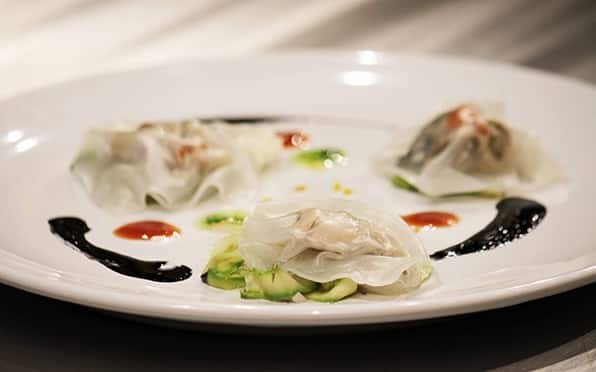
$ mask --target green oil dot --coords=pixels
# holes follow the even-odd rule
[[[212,213],[199,219],[198,223],[198,227],[209,230],[230,231],[242,226],[246,217],[246,212],[242,211],[220,211],[218,212]]]
[[[308,167],[308,168],[319,169],[331,168],[338,165],[345,165],[347,162],[347,157],[346,152],[338,148],[321,148],[315,149],[301,151],[295,155],[293,159],[297,164]]]

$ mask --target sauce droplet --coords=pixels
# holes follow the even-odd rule
[[[294,189],[295,192],[303,192],[307,191],[307,185],[303,184],[299,184],[295,186]]]
[[[431,212],[423,212],[406,215],[402,216],[402,217],[407,224],[413,227],[427,229],[448,227],[457,224],[460,220],[458,216],[454,214],[445,212],[439,212],[433,211]]]
[[[447,118],[447,127],[450,129],[455,129],[459,128],[462,124],[462,113],[466,108],[464,105],[463,107],[459,107],[448,113]]]
[[[181,281],[189,278],[192,274],[192,269],[186,266],[180,265],[176,266],[168,265],[167,261],[144,261],[99,247],[93,244],[87,240],[85,235],[91,230],[84,220],[76,217],[61,217],[48,220],[52,233],[63,239],[65,243],[75,247],[87,257],[99,263],[105,267],[120,274],[142,279],[166,283]]]
[[[161,221],[147,220],[145,221],[139,221],[130,223],[122,226],[114,230],[115,235],[121,238],[135,240],[151,240],[169,237],[179,235],[181,231],[178,227],[169,224]]]
[[[282,140],[284,148],[302,148],[306,145],[309,140],[309,136],[299,131],[281,131],[276,133]]]

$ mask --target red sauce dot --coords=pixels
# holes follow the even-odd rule
[[[282,131],[275,134],[282,139],[283,146],[286,148],[298,148],[304,146],[309,140],[309,136],[299,131]]]
[[[182,231],[177,227],[164,222],[151,220],[147,220],[145,221],[139,221],[127,224],[124,225],[114,230],[114,234],[119,237],[122,238],[134,240],[149,240],[157,238],[161,238],[170,237],[174,235],[177,235]]]
[[[413,227],[420,228],[439,228],[448,227],[457,224],[459,221],[459,217],[454,214],[443,212],[436,212],[423,212],[401,216],[407,224]]]
[[[490,131],[488,127],[484,124],[479,123],[475,123],[475,129],[476,133],[482,136],[486,136],[490,134]]]
[[[450,112],[447,118],[447,127],[450,129],[457,129],[463,124],[462,111],[468,109],[466,106],[462,106],[457,108]]]

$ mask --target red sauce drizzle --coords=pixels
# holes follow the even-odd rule
[[[489,134],[489,131],[485,124],[486,124],[486,120],[481,117],[480,113],[476,112],[471,107],[463,105],[457,108],[450,112],[447,117],[447,128],[452,129],[456,129],[463,125],[465,121],[469,122],[471,121],[476,127],[477,133],[481,135],[485,135]]]
[[[114,234],[121,238],[135,240],[150,240],[156,238],[161,238],[170,237],[174,235],[177,235],[182,231],[177,227],[164,222],[151,220],[147,220],[145,221],[139,221],[123,225],[115,230],[114,229]]]
[[[303,147],[309,140],[309,136],[300,131],[283,131],[275,133],[282,139],[284,148],[298,148]]]
[[[444,212],[436,212],[423,212],[402,216],[405,222],[409,225],[416,228],[439,228],[448,227],[457,224],[459,221],[459,217],[453,214]]]
[[[466,106],[462,106],[455,109],[450,113],[449,114],[447,118],[447,127],[450,129],[457,129],[463,124],[461,115],[463,111],[467,109],[467,107]]]

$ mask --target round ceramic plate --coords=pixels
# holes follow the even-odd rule
[[[593,281],[596,277],[596,255],[593,229],[596,218],[596,178],[593,172],[596,149],[596,89],[585,84],[517,67],[449,58],[396,55],[362,52],[338,54],[296,54],[211,62],[191,62],[101,76],[58,85],[0,102],[0,162],[2,167],[0,253],[0,280],[4,283],[50,297],[115,312],[187,322],[236,324],[252,326],[308,326],[393,322],[430,318],[502,307],[564,291]],[[301,168],[286,160],[265,176],[257,195],[278,200],[297,196],[296,185],[306,185],[300,197],[341,197],[357,199],[384,210],[401,213],[440,209],[458,214],[462,221],[452,228],[421,232],[419,236],[429,253],[462,241],[487,224],[495,215],[495,200],[453,200],[437,203],[396,188],[370,168],[370,159],[399,129],[421,124],[451,104],[472,101],[498,101],[504,104],[508,123],[539,135],[545,148],[567,169],[570,182],[529,196],[547,205],[548,215],[539,227],[524,238],[492,251],[435,261],[433,279],[412,294],[390,298],[359,296],[332,305],[310,302],[295,304],[241,299],[238,291],[223,291],[205,286],[199,275],[208,258],[214,241],[222,235],[197,229],[196,219],[215,209],[251,208],[249,200],[242,204],[213,200],[192,210],[173,213],[154,210],[135,215],[113,216],[94,205],[68,170],[86,128],[115,120],[140,120],[197,117],[278,115],[310,117],[307,123],[288,126],[309,133],[313,146],[342,147],[349,155],[348,165],[320,171]],[[192,268],[195,274],[184,282],[160,283],[128,277],[109,270],[70,247],[50,232],[47,219],[60,216],[77,216],[86,220],[92,231],[86,236],[97,245],[142,259],[182,263]],[[173,240],[145,242],[120,240],[111,233],[116,226],[139,219],[161,219],[181,227],[182,234]],[[351,196],[335,191],[334,182],[352,190]]]

